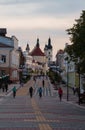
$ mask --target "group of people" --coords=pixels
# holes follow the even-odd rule
[[[3,83],[1,87],[3,92],[7,92],[8,90],[8,83]]]
[[[34,91],[32,85],[29,89],[29,93],[31,98],[32,98],[33,94]],[[43,87],[39,87],[38,90],[39,96],[41,99],[42,96],[42,91],[43,93],[42,88]],[[16,86],[14,86],[12,90],[13,92],[13,98],[15,98],[17,89],[16,90]],[[44,88],[44,79],[42,82]]]
[[[31,98],[32,98],[33,94],[34,91],[32,85],[29,89],[29,93]],[[42,96],[42,91],[43,93],[42,87],[39,87],[37,92],[38,92],[39,97],[41,98]],[[43,89],[45,85],[45,82],[43,78],[42,83]],[[33,78],[33,79],[36,83],[36,78],[34,77]]]
[[[45,82],[43,78],[42,83],[42,87],[39,87],[37,91],[38,94],[40,98],[42,97],[43,89],[45,86]],[[62,100],[63,92],[63,90],[60,86],[58,89],[58,93],[60,101]],[[32,99],[34,91],[34,90],[32,86],[29,88],[29,94]],[[15,99],[17,88],[16,90],[16,86],[14,86],[12,90],[13,92],[13,96]]]
[[[43,93],[42,87],[39,87],[37,92],[40,98],[42,97],[42,91]],[[29,89],[29,92],[31,99],[33,95],[33,88],[32,85]],[[45,82],[43,78],[42,83],[43,89],[45,85]],[[34,79],[36,82],[35,78]]]
[[[33,88],[32,85],[29,89],[29,92],[31,99],[33,95]],[[42,97],[42,87],[39,87],[38,89],[38,93],[40,98]]]
[[[60,86],[58,89],[58,93],[60,101],[62,100],[63,92],[62,88]],[[42,96],[42,91],[43,93],[42,87],[39,87],[38,90],[38,94],[41,99]],[[29,89],[29,92],[31,99],[33,95],[33,88],[32,85]]]

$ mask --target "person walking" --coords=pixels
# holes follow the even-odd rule
[[[44,78],[42,81],[43,88],[45,84]]]
[[[36,77],[34,75],[33,79],[35,82],[36,84]]]
[[[15,98],[17,89],[16,89],[15,85],[12,90],[13,92],[13,98]]]
[[[42,88],[40,86],[38,90],[39,95],[40,99],[42,96]]]
[[[58,94],[61,102],[62,99],[63,91],[61,87],[59,87],[58,92]]]
[[[6,82],[5,87],[6,93],[8,90],[8,84]]]
[[[76,90],[76,86],[74,86],[73,89],[73,93],[75,96]]]
[[[33,95],[33,90],[32,85],[29,89],[29,92],[31,99]]]

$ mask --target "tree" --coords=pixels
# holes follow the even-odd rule
[[[85,73],[85,10],[83,10],[79,19],[75,20],[76,22],[73,26],[72,28],[66,30],[68,34],[69,36],[70,34],[70,40],[72,44],[73,45],[66,46],[68,47],[64,50],[70,55],[71,59],[71,60],[75,61],[75,62],[80,69],[81,74],[82,73]]]
[[[50,78],[53,84],[54,83],[55,84],[57,82],[61,82],[62,80],[62,79],[61,75],[57,72],[55,72],[51,69],[49,69],[49,74],[48,75]]]

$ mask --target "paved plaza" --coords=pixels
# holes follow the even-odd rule
[[[75,96],[72,96],[72,92],[69,96],[69,102],[66,101],[66,90],[64,86],[63,88],[64,92],[63,97],[63,99],[60,103],[57,92],[54,88],[52,84],[51,85],[49,79],[45,79],[45,85],[43,89],[43,95],[41,99],[38,94],[38,89],[41,85],[42,88],[42,77],[36,80],[36,82],[32,79],[22,87],[18,86],[17,94],[15,98],[14,99],[11,92],[1,98],[0,103],[0,130],[85,130],[85,109],[84,105],[80,105],[80,107],[77,103],[77,96],[75,100],[73,100]],[[30,98],[29,93],[29,87],[32,86],[34,90],[33,96],[34,97]]]

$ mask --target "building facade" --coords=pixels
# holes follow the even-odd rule
[[[1,29],[0,30],[0,60],[2,60],[2,63],[0,65],[0,76],[9,75],[9,77],[12,82],[14,81],[18,81],[19,79],[19,75],[18,71],[19,67],[19,54],[17,50],[18,48],[18,40],[15,36],[9,37],[7,37],[5,32],[7,31],[3,32],[5,30]],[[4,33],[1,33],[2,32]]]

